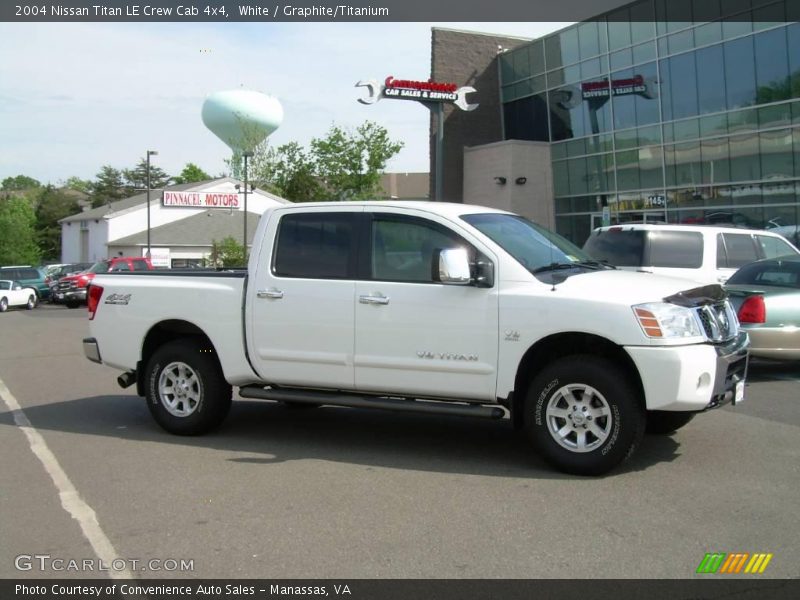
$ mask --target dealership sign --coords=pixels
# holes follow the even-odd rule
[[[239,197],[237,193],[202,192],[173,192],[165,191],[163,194],[162,205],[166,207],[180,207],[212,209],[226,209],[239,208]]]
[[[376,80],[366,80],[357,82],[356,87],[367,87],[368,95],[357,100],[363,104],[373,104],[382,98],[418,101],[424,103],[451,103],[462,110],[471,111],[478,107],[478,103],[470,104],[466,101],[466,95],[475,92],[475,88],[468,86],[459,87],[456,83],[446,83],[430,80],[424,81],[397,79],[389,75],[381,84]]]

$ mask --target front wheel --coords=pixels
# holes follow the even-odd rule
[[[4,297],[0,299],[0,313],[5,312],[7,311],[8,307],[8,303],[7,299]]]
[[[649,434],[670,434],[687,425],[696,414],[691,412],[657,411],[648,411],[647,416],[646,432]]]
[[[69,300],[64,302],[66,303],[67,308],[72,309],[76,309],[80,307],[80,301]]]
[[[26,304],[26,308],[27,310],[31,310],[35,308],[37,304],[36,298],[37,297],[32,294],[31,294],[28,299],[27,303]]]
[[[182,435],[198,435],[208,432],[220,425],[225,418],[231,406],[232,388],[225,380],[213,350],[199,340],[185,339],[168,343],[158,349],[149,360],[145,373],[146,381],[146,400],[151,413],[160,426],[171,433]]]
[[[564,472],[582,475],[600,475],[606,473],[629,457],[641,441],[645,427],[645,413],[637,393],[624,372],[611,362],[597,357],[584,355],[565,357],[554,362],[537,375],[529,386],[524,404],[524,429],[536,448],[549,463]]]

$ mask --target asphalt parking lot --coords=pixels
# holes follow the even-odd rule
[[[799,577],[800,525],[796,511],[800,477],[800,364],[752,364],[746,403],[701,415],[674,436],[648,436],[638,454],[621,469],[603,478],[577,478],[552,471],[506,423],[336,408],[293,410],[271,403],[239,400],[220,431],[197,439],[167,435],[154,424],[142,400],[116,385],[116,371],[85,360],[80,342],[89,328],[84,311],[45,305],[33,311],[10,311],[0,316],[0,401],[0,539],[0,577],[84,577],[93,573],[53,569],[52,559],[75,560],[96,559],[95,545],[68,510],[76,496],[133,574],[143,577],[404,578],[691,578],[706,552],[767,552],[775,555],[762,577]],[[8,408],[8,397],[14,397],[74,490],[61,494]],[[51,556],[45,569],[34,559],[20,563],[19,556]],[[174,563],[191,561],[191,569],[166,570]]]

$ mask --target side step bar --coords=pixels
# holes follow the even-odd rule
[[[497,407],[433,401],[414,400],[397,398],[361,396],[312,391],[266,388],[255,386],[246,386],[239,389],[239,396],[249,398],[312,404],[320,404],[360,408],[373,408],[405,412],[412,412],[477,417],[495,419],[503,418],[505,414],[504,409]]]

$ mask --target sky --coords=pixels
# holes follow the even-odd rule
[[[0,179],[21,174],[56,185],[72,175],[91,180],[106,163],[116,168],[131,168],[150,149],[160,152],[152,161],[170,174],[177,175],[188,161],[196,164],[212,175],[222,174],[231,151],[204,126],[199,113],[206,95],[218,91],[243,87],[277,97],[285,110],[283,124],[269,139],[275,146],[295,140],[306,147],[313,137],[323,137],[333,123],[351,129],[370,119],[387,128],[392,139],[403,141],[403,149],[387,166],[387,171],[404,172],[429,171],[428,131],[430,113],[418,103],[385,100],[369,106],[356,102],[365,89],[353,87],[358,80],[394,77],[426,80],[430,74],[430,46],[431,26],[534,38],[568,25],[564,23],[173,23],[142,24],[114,23],[0,23]]]

